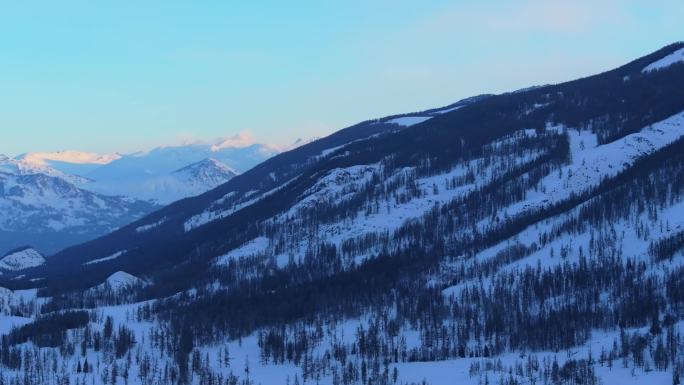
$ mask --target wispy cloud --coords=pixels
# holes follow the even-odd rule
[[[242,131],[230,137],[226,138],[222,138],[215,141],[211,148],[213,152],[226,148],[238,148],[247,147],[256,143],[254,136],[250,131]]]

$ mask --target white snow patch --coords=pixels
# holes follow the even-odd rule
[[[226,201],[237,195],[239,193],[236,191],[232,191],[226,194],[222,197],[215,201],[215,204],[222,204]]]
[[[108,277],[104,283],[98,286],[98,288],[108,288],[113,290],[118,291],[129,288],[134,286],[143,285],[145,282],[141,279],[135,276],[130,274],[123,271],[117,271]]]
[[[136,227],[136,232],[141,233],[148,231],[159,226],[165,222],[166,221],[166,217],[164,217],[159,220],[153,223],[147,224],[148,225],[143,225]]]
[[[29,323],[33,321],[33,319],[28,317],[15,316],[9,315],[0,315],[0,335],[4,335],[9,333],[13,328],[20,327]]]
[[[229,208],[221,209],[213,209],[209,207],[199,214],[194,215],[184,222],[184,231],[188,232],[196,228],[217,220],[223,219],[244,208],[250,206],[263,199],[275,193],[291,183],[291,182],[299,177],[299,175],[278,186],[273,189],[268,191],[249,200],[236,203]],[[244,194],[243,199],[254,195],[259,192],[256,190],[252,190]],[[224,196],[211,205],[224,203],[226,197]]]
[[[249,197],[259,192],[257,191],[259,190],[251,190],[247,192],[244,195],[245,198]]]
[[[650,64],[643,69],[642,72],[643,73],[659,70],[666,68],[676,63],[684,62],[684,47]]]
[[[320,154],[319,157],[325,157],[334,152],[346,146],[349,143],[338,146],[337,146],[323,150]]]
[[[459,109],[465,106],[466,105],[460,105],[454,107],[436,111],[432,112],[433,115],[439,115],[454,111]]]
[[[13,271],[17,271],[42,265],[46,262],[43,256],[35,250],[31,248],[28,248],[23,250],[12,253],[4,257],[0,261],[0,269]]]
[[[595,135],[588,131],[569,130],[572,163],[542,179],[537,189],[528,192],[526,200],[510,206],[507,212],[511,216],[533,209],[544,207],[568,198],[573,194],[579,194],[587,191],[599,185],[603,179],[615,176],[632,165],[640,158],[652,154],[679,139],[684,135],[684,113],[680,113],[642,129],[640,132],[628,135],[613,142],[598,146]]]
[[[87,265],[94,264],[111,260],[115,259],[126,253],[126,250],[122,250],[116,252],[109,256],[102,258],[97,259],[83,263],[83,265]]]
[[[383,123],[390,124],[395,124],[406,127],[410,127],[410,126],[421,123],[428,120],[432,118],[432,116],[410,116],[408,117],[403,117],[391,119]]]
[[[263,237],[258,237],[237,248],[232,250],[226,254],[218,257],[215,265],[226,265],[231,261],[229,260],[238,259],[244,257],[253,256],[262,253],[266,251],[268,247],[270,242],[269,238]]]

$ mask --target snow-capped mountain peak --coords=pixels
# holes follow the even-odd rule
[[[236,171],[224,163],[214,158],[207,158],[184,167],[174,172],[177,173],[191,173],[196,174],[199,172],[214,171],[224,173],[224,174],[233,176],[237,175],[237,171]]]
[[[228,181],[237,175],[237,172],[227,165],[216,159],[212,158],[208,158],[182,168],[174,172],[173,175],[181,179],[188,187],[192,186],[196,186],[204,190],[208,190]]]
[[[103,285],[105,285],[112,290],[117,291],[132,287],[144,284],[143,280],[135,276],[130,274],[123,271],[117,271],[108,277]]]
[[[29,247],[16,250],[10,252],[1,259],[0,260],[0,269],[13,271],[17,271],[42,265],[46,262],[44,258],[39,252]]]
[[[15,175],[20,176],[38,174],[42,174],[61,179],[74,184],[82,184],[87,182],[88,180],[82,176],[69,174],[56,169],[44,164],[35,163],[22,159],[13,159],[3,155],[0,155],[0,173]]]
[[[51,162],[59,162],[75,164],[93,164],[102,165],[107,164],[122,157],[119,153],[101,154],[90,152],[67,150],[66,151],[50,152],[31,152],[23,154],[16,158],[37,166],[49,166]]]
[[[642,72],[643,73],[660,70],[667,68],[674,64],[684,62],[684,48],[681,48],[666,56],[650,64],[643,69]]]

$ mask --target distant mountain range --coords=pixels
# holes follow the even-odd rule
[[[129,154],[98,154],[85,152],[69,151],[46,153],[25,153],[13,160],[23,167],[34,171],[68,178],[82,188],[95,192],[108,195],[119,195],[152,202],[158,204],[167,204],[176,200],[199,194],[225,182],[236,175],[247,170],[266,159],[288,148],[271,145],[253,143],[239,134],[234,137],[211,144],[193,144],[159,147],[146,151]],[[189,171],[194,175],[186,175]],[[194,164],[192,169],[187,167]]]
[[[77,151],[45,152],[29,152],[13,158],[0,155],[0,205],[3,209],[0,215],[0,254],[28,243],[41,252],[49,254],[69,245],[82,242],[114,230],[173,201],[201,194],[222,184],[268,158],[282,151],[285,147],[253,143],[247,138],[239,135],[213,144],[194,144],[160,147],[148,151],[129,154],[101,154]]]
[[[104,195],[78,187],[84,183],[84,178],[66,175],[52,169],[27,169],[22,162],[5,158],[0,161],[0,227],[0,253],[22,245],[29,244],[44,252],[53,252],[71,244],[81,242],[111,231],[154,210],[160,206],[147,202],[126,197]]]

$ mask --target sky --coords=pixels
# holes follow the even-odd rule
[[[239,134],[260,143],[287,144],[299,139],[323,136],[363,120],[446,105],[475,94],[504,92],[539,84],[555,83],[608,70],[684,38],[681,16],[684,12],[684,1],[578,0],[405,1],[401,0],[291,1],[167,0],[51,1],[0,1],[0,153],[14,156],[27,151],[79,150],[101,152],[130,152],[158,146],[211,141]]]

